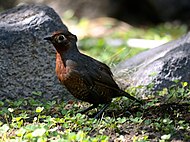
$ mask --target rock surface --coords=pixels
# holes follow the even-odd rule
[[[153,83],[154,85],[153,90],[160,90],[166,87],[170,87],[177,80],[180,82],[186,82],[190,83],[190,33],[188,33],[188,34],[177,40],[173,41],[170,42],[158,47],[149,50],[141,53],[135,56],[130,59],[123,62],[117,65],[113,70],[113,72],[117,81],[123,89],[125,89],[129,86],[138,86],[142,85],[145,86]]]
[[[16,7],[0,14],[0,101],[4,98],[14,98],[21,97],[34,96],[35,92],[41,92],[43,97],[50,99],[57,96],[61,97],[67,95],[68,93],[59,82],[55,74],[55,51],[51,44],[49,44],[45,41],[43,39],[46,35],[51,33],[56,30],[65,29],[68,28],[64,25],[59,17],[52,8],[46,6],[40,5],[24,5],[22,6]]]

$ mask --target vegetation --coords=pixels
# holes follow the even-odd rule
[[[81,30],[78,34],[76,33],[80,40],[79,41],[79,47],[81,51],[107,64],[111,67],[124,60],[130,58],[138,53],[148,49],[149,48],[140,48],[130,47],[127,42],[128,40],[133,39],[134,39],[157,40],[167,42],[178,38],[187,32],[187,26],[185,25],[181,25],[177,23],[167,23],[155,26],[145,27],[137,28],[139,27],[132,27],[126,24],[126,22],[123,26],[122,24],[118,24],[114,25],[119,21],[116,22],[112,19],[107,19],[102,18],[101,20],[97,19],[97,20],[92,21],[85,19],[83,19],[79,20],[77,25],[74,29],[81,29]],[[93,28],[97,28],[92,26],[91,25],[95,22],[97,26],[102,27],[97,31],[101,32],[102,29],[105,32],[97,36],[93,36],[97,34],[97,33],[93,31]],[[109,24],[103,25],[102,25],[102,21],[104,21],[103,23],[107,23]],[[69,29],[72,31],[73,27],[72,25]],[[71,25],[74,23],[70,23],[67,25]],[[88,31],[87,35],[85,35],[87,31]]]
[[[166,24],[159,25],[155,27],[151,27],[139,28],[132,27],[128,30],[123,32],[124,31],[113,31],[113,33],[108,36],[101,35],[103,36],[99,37],[86,37],[80,40],[79,45],[80,49],[87,54],[110,65],[114,65],[126,59],[131,57],[140,52],[147,49],[129,47],[126,42],[128,40],[131,38],[143,39],[154,40],[159,40],[168,42],[172,40],[176,39],[182,35],[187,32],[187,27],[184,25],[173,25],[170,23],[164,23]],[[112,28],[111,25],[110,28]]]
[[[170,89],[165,89],[152,95],[147,96],[144,105],[140,106],[130,101],[126,97],[113,99],[113,102],[109,108],[99,120],[95,119],[83,114],[77,113],[79,109],[85,108],[89,104],[76,101],[67,103],[63,102],[59,103],[55,100],[47,101],[41,99],[39,93],[33,92],[34,95],[39,95],[36,99],[30,98],[25,98],[14,101],[6,99],[5,101],[0,101],[0,141],[35,141],[39,142],[52,141],[59,142],[73,141],[84,142],[90,141],[95,142],[102,141],[100,142],[114,141],[122,141],[145,142],[154,141],[165,142],[173,140],[179,140],[186,141],[190,140],[190,102],[189,104],[190,96],[190,87],[185,81],[180,88],[175,86]],[[136,93],[136,89],[133,88],[131,94]],[[89,116],[97,110],[95,110],[88,113]]]

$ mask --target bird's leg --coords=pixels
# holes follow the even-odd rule
[[[106,104],[102,107],[102,108],[94,117],[95,119],[99,118],[99,117],[106,109],[110,104],[110,103]]]
[[[97,107],[98,107],[98,104],[93,104],[93,105],[81,111],[79,111],[79,113],[83,113],[82,114],[87,112],[88,111]]]

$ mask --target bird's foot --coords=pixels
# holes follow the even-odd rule
[[[106,104],[105,104],[100,111],[96,114],[95,114],[94,118],[96,119],[100,118],[100,114],[101,116],[102,114],[110,104],[110,103]]]

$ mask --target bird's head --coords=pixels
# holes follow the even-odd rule
[[[54,46],[58,52],[62,52],[67,50],[71,48],[76,48],[77,37],[68,31],[58,31],[54,32],[52,35],[48,36],[47,36],[43,39],[50,41]]]

